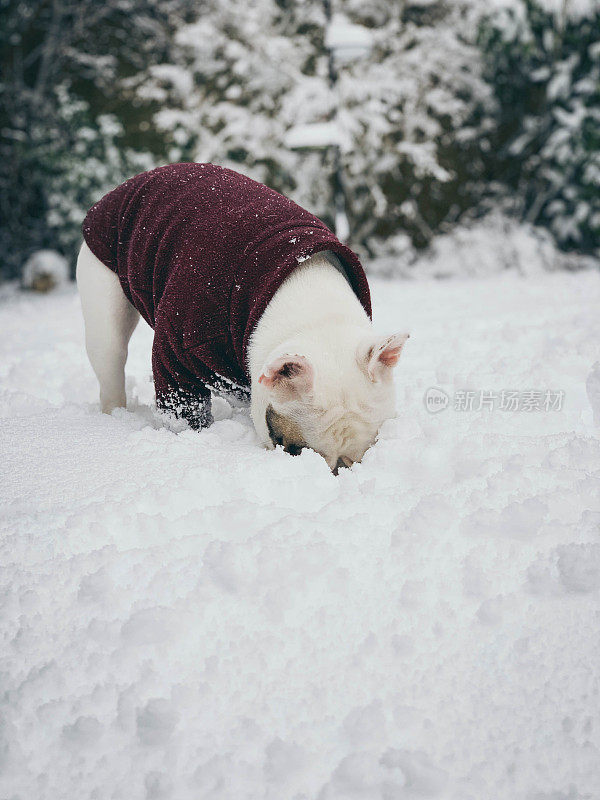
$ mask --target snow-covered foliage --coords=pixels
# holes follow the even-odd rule
[[[548,271],[598,268],[598,262],[594,257],[562,252],[549,232],[532,224],[518,221],[496,208],[480,219],[463,222],[455,226],[447,233],[435,236],[426,250],[419,252],[411,244],[407,237],[400,236],[390,243],[393,255],[381,255],[369,261],[370,273],[388,277],[419,278],[431,277],[437,278],[481,277],[504,271],[514,271],[522,275],[532,276]]]
[[[350,244],[364,256],[404,259],[407,251],[422,248],[464,218],[472,219],[499,205],[518,219],[548,228],[562,249],[596,253],[600,236],[600,98],[600,10],[593,0],[376,0],[334,0],[329,25],[323,1],[239,0],[115,0],[109,3],[86,0],[7,0],[0,37],[2,103],[0,107],[0,272],[13,277],[29,254],[40,247],[56,248],[72,259],[84,211],[110,187],[145,167],[177,160],[211,161],[237,169],[285,193],[334,226],[335,143],[340,147]],[[338,48],[332,74],[328,46]]]
[[[469,173],[475,168],[473,150],[482,132],[491,89],[482,79],[479,53],[472,43],[476,19],[468,3],[452,2],[441,4],[404,3],[400,14],[392,5],[384,18],[365,10],[363,14],[374,14],[365,20],[377,26],[378,51],[365,63],[357,62],[340,72],[341,122],[353,133],[355,146],[344,162],[350,206],[350,219],[356,239],[372,253],[393,249],[395,235],[401,232],[418,246],[426,245],[445,220],[454,220],[473,203]]]
[[[165,107],[154,118],[160,130],[174,131],[174,139],[182,145],[170,150],[170,159],[186,157],[220,164],[242,171],[288,194],[317,213],[326,216],[330,205],[330,166],[322,153],[316,151],[303,158],[286,144],[286,134],[293,126],[329,118],[334,104],[326,79],[326,58],[322,43],[324,19],[321,1],[312,0],[299,4],[282,5],[270,0],[241,5],[235,0],[210,0],[197,20],[178,31],[178,42],[191,55],[184,72],[193,75],[193,91],[181,93],[179,107]],[[163,91],[165,100],[181,82],[182,71],[154,77],[152,93]]]
[[[453,0],[427,8],[420,3],[383,3],[368,7],[347,0],[337,5],[347,12],[347,29],[369,31],[370,55],[339,64],[336,89],[329,88],[326,40],[328,30],[321,0],[283,6],[271,0],[241,6],[235,0],[217,1],[195,22],[179,31],[178,40],[194,55],[186,70],[154,75],[154,83],[143,87],[154,96],[173,97],[190,69],[194,74],[193,90],[180,91],[179,108],[165,108],[154,118],[163,131],[174,131],[182,146],[170,155],[212,161],[241,170],[274,186],[332,223],[332,153],[311,149],[335,138],[341,144],[352,244],[372,253],[401,228],[420,244],[426,243],[444,218],[455,217],[473,202],[465,179],[472,165],[471,151],[481,131],[473,118],[490,103],[491,89],[482,79],[480,54],[474,44],[477,17],[467,2]],[[304,143],[307,149],[298,153],[289,150]]]
[[[373,47],[374,39],[372,31],[364,26],[351,22],[344,14],[337,12],[332,14],[331,18],[327,23],[325,35],[325,45],[327,49],[333,51],[337,64],[343,64],[369,55]]]
[[[373,282],[374,317],[382,329],[412,331],[397,374],[398,410],[362,463],[333,477],[320,457],[307,451],[297,458],[260,449],[247,413],[218,402],[216,424],[202,433],[171,428],[151,409],[150,328],[141,324],[132,339],[128,368],[131,406],[108,417],[99,413],[96,380],[86,360],[78,297],[71,288],[44,298],[4,291],[0,298],[1,432],[0,647],[0,797],[16,800],[317,800],[596,800],[600,783],[600,727],[597,723],[600,591],[600,443],[589,400],[597,404],[600,283],[593,272],[543,274],[531,280],[510,272],[483,280]],[[477,409],[481,390],[499,392],[514,389],[528,410]],[[422,400],[431,387],[447,394],[450,405],[433,415]],[[565,392],[561,406],[544,412],[544,391]],[[467,391],[474,392],[473,410],[454,410]]]
[[[494,91],[497,102],[492,141],[493,156],[491,174],[510,190],[506,205],[522,219],[548,227],[562,248],[600,253],[600,6],[589,3],[543,3],[538,0],[513,0],[503,4],[483,23],[480,43],[486,62],[487,78]]]
[[[154,166],[154,159],[150,153],[143,153],[123,145],[123,126],[115,115],[101,115],[92,121],[87,103],[82,100],[74,100],[63,85],[56,90],[56,102],[61,121],[61,129],[66,132],[65,137],[55,140],[52,152],[46,151],[46,155],[51,161],[51,167],[45,177],[44,189],[46,208],[46,221],[49,233],[62,251],[72,256],[81,244],[81,222],[91,205],[99,198],[130,176]]]
[[[0,274],[5,277],[15,276],[30,253],[43,247],[60,250],[72,261],[83,215],[101,194],[139,169],[154,164],[164,151],[163,140],[152,131],[151,116],[156,107],[136,96],[134,76],[142,76],[153,61],[177,58],[171,36],[173,24],[185,21],[193,0],[115,0],[109,3],[92,0],[10,0],[3,4],[0,31],[0,203]]]

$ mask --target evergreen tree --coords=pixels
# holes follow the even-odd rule
[[[283,192],[333,225],[334,148],[290,150],[288,133],[310,123],[329,123],[338,129],[352,245],[364,253],[390,255],[427,246],[435,234],[500,202],[519,218],[549,228],[563,248],[592,252],[600,246],[600,127],[600,9],[578,19],[568,16],[569,0],[563,0],[560,13],[544,10],[541,0],[507,0],[493,14],[471,0],[381,0],[366,5],[359,0],[334,0],[333,12],[371,32],[371,54],[339,66],[335,90],[331,87],[323,0],[260,0],[244,5],[236,0],[56,0],[0,0],[1,99],[0,104],[0,274],[14,276],[33,249],[56,248],[72,259],[80,239],[80,222],[88,207],[106,191],[130,175],[160,163],[179,160],[211,161],[235,168]]]
[[[493,87],[497,102],[491,150],[486,161],[490,177],[501,186],[499,195],[513,214],[524,220],[549,228],[562,249],[600,254],[600,7],[590,6],[587,16],[569,16],[570,4],[564,1],[558,13],[547,10],[537,0],[519,0],[488,17],[481,27],[480,44],[485,59],[487,79]]]
[[[178,105],[160,110],[155,119],[161,129],[174,132],[180,146],[172,152],[178,157],[212,161],[241,170],[287,194],[332,224],[333,150],[290,151],[285,135],[296,126],[335,120],[344,143],[342,156],[353,246],[373,253],[396,247],[400,229],[417,245],[424,246],[444,221],[455,219],[474,202],[468,180],[477,169],[477,138],[482,130],[473,121],[490,101],[490,89],[482,80],[480,55],[468,37],[474,38],[475,18],[467,1],[451,0],[424,5],[420,2],[364,4],[351,0],[336,0],[334,11],[371,30],[375,49],[369,56],[340,67],[336,90],[330,89],[325,41],[326,21],[322,0],[307,0],[303,3],[265,0],[242,6],[234,0],[211,0],[195,23],[181,29],[178,38],[194,55],[191,63],[168,71],[154,71],[154,94],[175,97],[180,86]],[[185,83],[190,68],[194,81]]]
[[[371,252],[383,254],[412,247],[426,247],[436,232],[452,223],[479,201],[481,168],[480,145],[486,134],[492,105],[490,88],[483,79],[480,54],[473,44],[478,18],[470,3],[457,0],[424,3],[407,1],[400,4],[381,4],[373,10],[360,10],[359,3],[350,3],[362,25],[374,26],[376,46],[370,59],[352,64],[342,72],[343,114],[353,132],[354,146],[345,159],[350,193],[352,228]]]
[[[213,162],[241,171],[285,193],[329,219],[329,171],[326,167],[328,154],[316,153],[304,157],[289,149],[285,143],[286,132],[299,122],[326,117],[331,113],[332,102],[327,84],[326,54],[323,46],[324,18],[322,0],[307,0],[303,3],[260,0],[243,6],[235,0],[209,0],[196,20],[179,31],[178,42],[192,57],[167,70],[150,70],[151,81],[142,88],[163,100],[165,104],[154,118],[158,129],[171,132],[176,143],[171,150],[171,158]],[[169,105],[167,98],[179,98],[179,102]]]
[[[72,257],[80,236],[79,226],[86,209],[108,189],[163,155],[167,148],[164,134],[156,135],[150,120],[158,105],[136,93],[139,78],[150,63],[172,57],[174,24],[187,19],[192,0],[164,0],[160,5],[150,0],[110,0],[100,3],[89,0],[3,0],[0,23],[1,82],[0,87],[0,213],[2,220],[0,235],[0,273],[7,277],[16,275],[28,254],[41,247],[51,247]]]

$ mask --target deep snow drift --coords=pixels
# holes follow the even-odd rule
[[[95,381],[84,353],[78,300],[72,287],[44,299],[7,290],[0,296],[1,525],[0,797],[24,800],[70,800],[123,798],[318,800],[445,798],[456,800],[578,800],[600,798],[600,446],[585,385],[598,356],[600,283],[597,273],[521,277],[508,273],[476,281],[372,284],[379,329],[411,331],[398,372],[398,413],[361,464],[334,477],[320,458],[309,451],[296,458],[259,449],[246,411],[217,401],[215,426],[199,434],[165,422],[151,410],[150,331],[142,322],[133,338],[128,369],[129,410],[100,415]],[[500,410],[501,390],[514,391],[525,410]],[[446,408],[429,414],[422,399],[431,386]],[[455,402],[477,408],[485,390],[483,410],[454,410]]]

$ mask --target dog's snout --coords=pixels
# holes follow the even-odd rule
[[[334,475],[338,475],[339,469],[343,468],[347,468],[351,467],[353,462],[347,457],[339,457],[336,464],[332,471]]]

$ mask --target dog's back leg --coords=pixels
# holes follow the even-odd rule
[[[125,407],[126,403],[124,367],[127,359],[128,343],[139,319],[139,313],[129,302],[123,292],[117,275],[98,259],[84,242],[78,257],[76,275],[84,318],[86,350],[91,364],[99,381],[101,409],[105,413],[111,413],[115,407]]]

